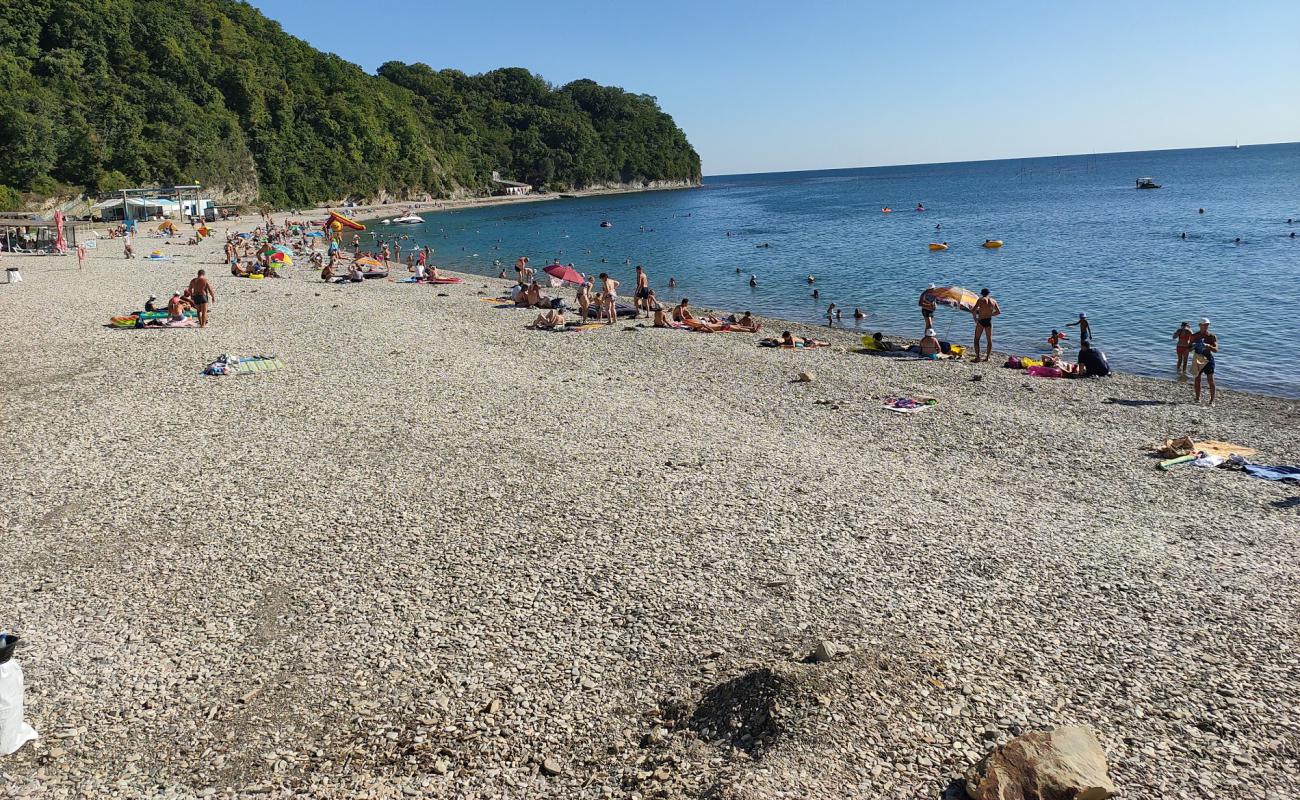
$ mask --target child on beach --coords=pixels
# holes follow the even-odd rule
[[[1191,348],[1191,339],[1193,335],[1189,321],[1183,321],[1180,326],[1174,333],[1172,338],[1176,340],[1177,364],[1177,371],[1180,376],[1185,375],[1187,371],[1189,356]]]
[[[1079,333],[1080,343],[1091,341],[1091,329],[1085,313],[1080,313],[1078,321],[1066,324],[1072,327],[1076,326],[1080,328]]]

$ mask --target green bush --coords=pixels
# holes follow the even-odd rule
[[[22,209],[22,196],[18,191],[6,185],[0,184],[0,211],[17,211]]]
[[[490,189],[490,174],[563,189],[601,182],[700,179],[700,157],[654,98],[582,80],[557,89],[524,69],[506,68],[478,75],[391,62],[374,75],[290,36],[250,6],[234,0],[41,0],[0,6],[0,181],[23,190],[49,189],[54,181],[109,191],[123,186],[193,182],[240,191],[257,183],[262,201],[286,207],[386,191],[398,196]]]

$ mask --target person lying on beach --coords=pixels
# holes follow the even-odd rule
[[[816,347],[829,345],[829,342],[801,337],[794,336],[789,330],[783,332],[779,338],[775,339],[765,339],[760,341],[760,344],[779,347]]]
[[[564,327],[566,323],[564,316],[563,311],[558,309],[552,309],[538,316],[531,325],[525,326],[529,329],[538,329],[549,330],[557,328]]]
[[[884,339],[882,332],[878,331],[871,336],[876,350],[887,352],[901,351],[906,348],[896,343],[889,342]]]

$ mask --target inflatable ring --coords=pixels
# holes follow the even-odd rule
[[[1003,246],[1003,240],[986,240],[982,246],[987,249],[995,249],[999,248]]]
[[[945,243],[929,243],[927,248],[931,251],[943,251],[948,249],[949,245]]]

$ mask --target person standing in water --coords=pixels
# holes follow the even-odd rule
[[[1080,313],[1077,322],[1067,323],[1067,326],[1072,327],[1076,326],[1079,327],[1079,339],[1081,344],[1084,342],[1090,342],[1092,338],[1090,324],[1087,319],[1086,314]]]
[[[1180,376],[1186,375],[1193,332],[1188,321],[1183,321],[1172,337],[1176,341],[1177,363],[1177,371]]]
[[[828,327],[834,327],[836,305],[832,303],[827,307],[826,316],[828,323]]]
[[[1200,399],[1203,375],[1207,379],[1209,391],[1209,405],[1214,405],[1216,390],[1214,376],[1216,364],[1216,354],[1219,348],[1216,335],[1209,331],[1210,320],[1202,317],[1199,321],[1199,331],[1191,336],[1191,346],[1195,353],[1194,364],[1195,369],[1194,402],[1199,403]]]
[[[975,322],[975,330],[973,346],[976,362],[980,361],[980,342],[982,333],[986,338],[987,348],[983,361],[988,361],[992,353],[993,329],[993,318],[1001,313],[1000,306],[996,300],[990,296],[989,288],[982,288],[978,299],[972,308],[972,312]]]

